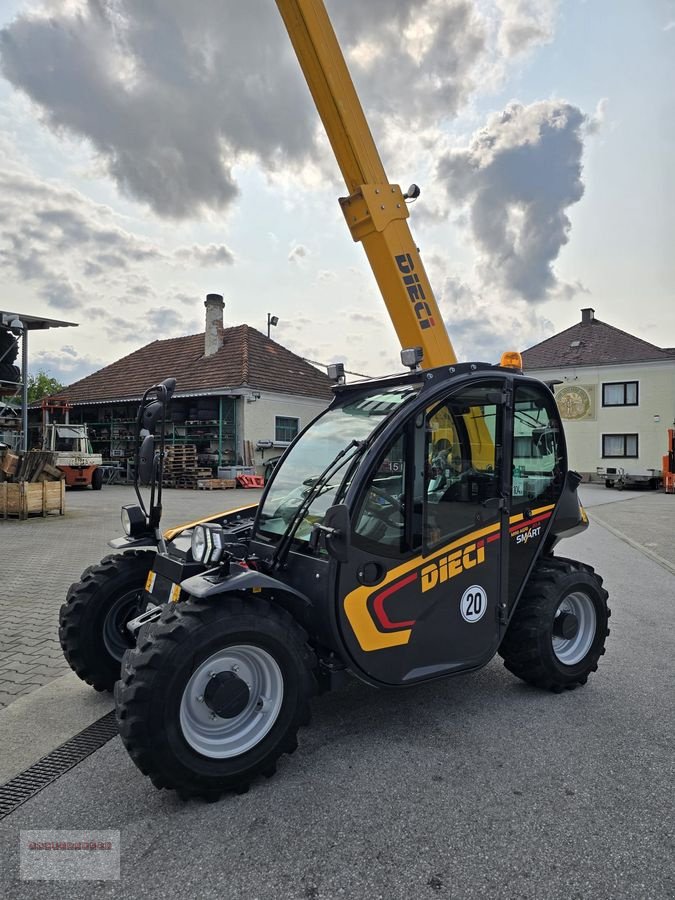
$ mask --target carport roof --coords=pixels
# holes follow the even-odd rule
[[[74,383],[55,396],[77,405],[139,399],[148,387],[168,377],[175,377],[177,381],[176,396],[227,393],[240,389],[272,391],[328,400],[332,397],[332,383],[327,376],[298,356],[250,326],[244,324],[222,330],[222,347],[211,356],[204,356],[204,333],[152,342],[106,367]]]
[[[43,330],[58,327],[77,327],[78,323],[50,319],[38,316],[34,316],[23,313],[12,311],[0,310],[0,324],[8,326],[13,319],[19,318],[23,324],[26,330]]]

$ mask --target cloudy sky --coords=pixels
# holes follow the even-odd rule
[[[397,368],[398,344],[361,248],[352,243],[336,200],[345,190],[273,0],[0,0],[0,263],[3,291],[0,307],[79,323],[78,329],[56,330],[33,337],[33,364],[68,383],[154,339],[202,331],[204,294],[224,293],[226,324],[247,323],[264,331],[268,311],[281,318],[273,337],[303,356],[324,362],[343,360],[354,371],[377,375]],[[581,307],[593,306],[598,317],[662,346],[675,346],[675,0],[326,0],[392,182],[423,187],[410,218],[456,351],[462,359],[496,359],[504,348],[522,349],[579,320]]]

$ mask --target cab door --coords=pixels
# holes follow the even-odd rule
[[[508,502],[504,484],[505,458],[504,408],[506,380],[495,378],[460,387],[416,410],[380,448],[352,506],[352,548],[349,561],[338,567],[338,623],[354,665],[369,679],[384,684],[405,684],[478,667],[490,660],[499,642],[501,610],[506,599],[503,554],[508,552]]]

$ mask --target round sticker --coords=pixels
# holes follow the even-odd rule
[[[464,620],[470,623],[474,623],[480,620],[486,611],[487,605],[487,596],[485,590],[481,586],[473,585],[466,589],[462,596],[460,603],[460,608],[461,614]]]

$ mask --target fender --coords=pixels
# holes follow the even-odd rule
[[[296,596],[307,606],[312,606],[311,602],[307,596],[283,582],[277,579],[235,563],[230,564],[230,575],[224,578],[219,578],[220,568],[212,569],[202,574],[192,576],[181,582],[181,589],[190,595],[202,599],[211,598],[226,593],[256,589],[261,589],[279,591]]]
[[[120,537],[112,539],[107,542],[109,547],[117,551],[125,551],[130,549],[134,549],[146,547],[149,549],[157,549],[158,543],[154,536],[150,535],[144,535],[136,538],[126,537]]]

